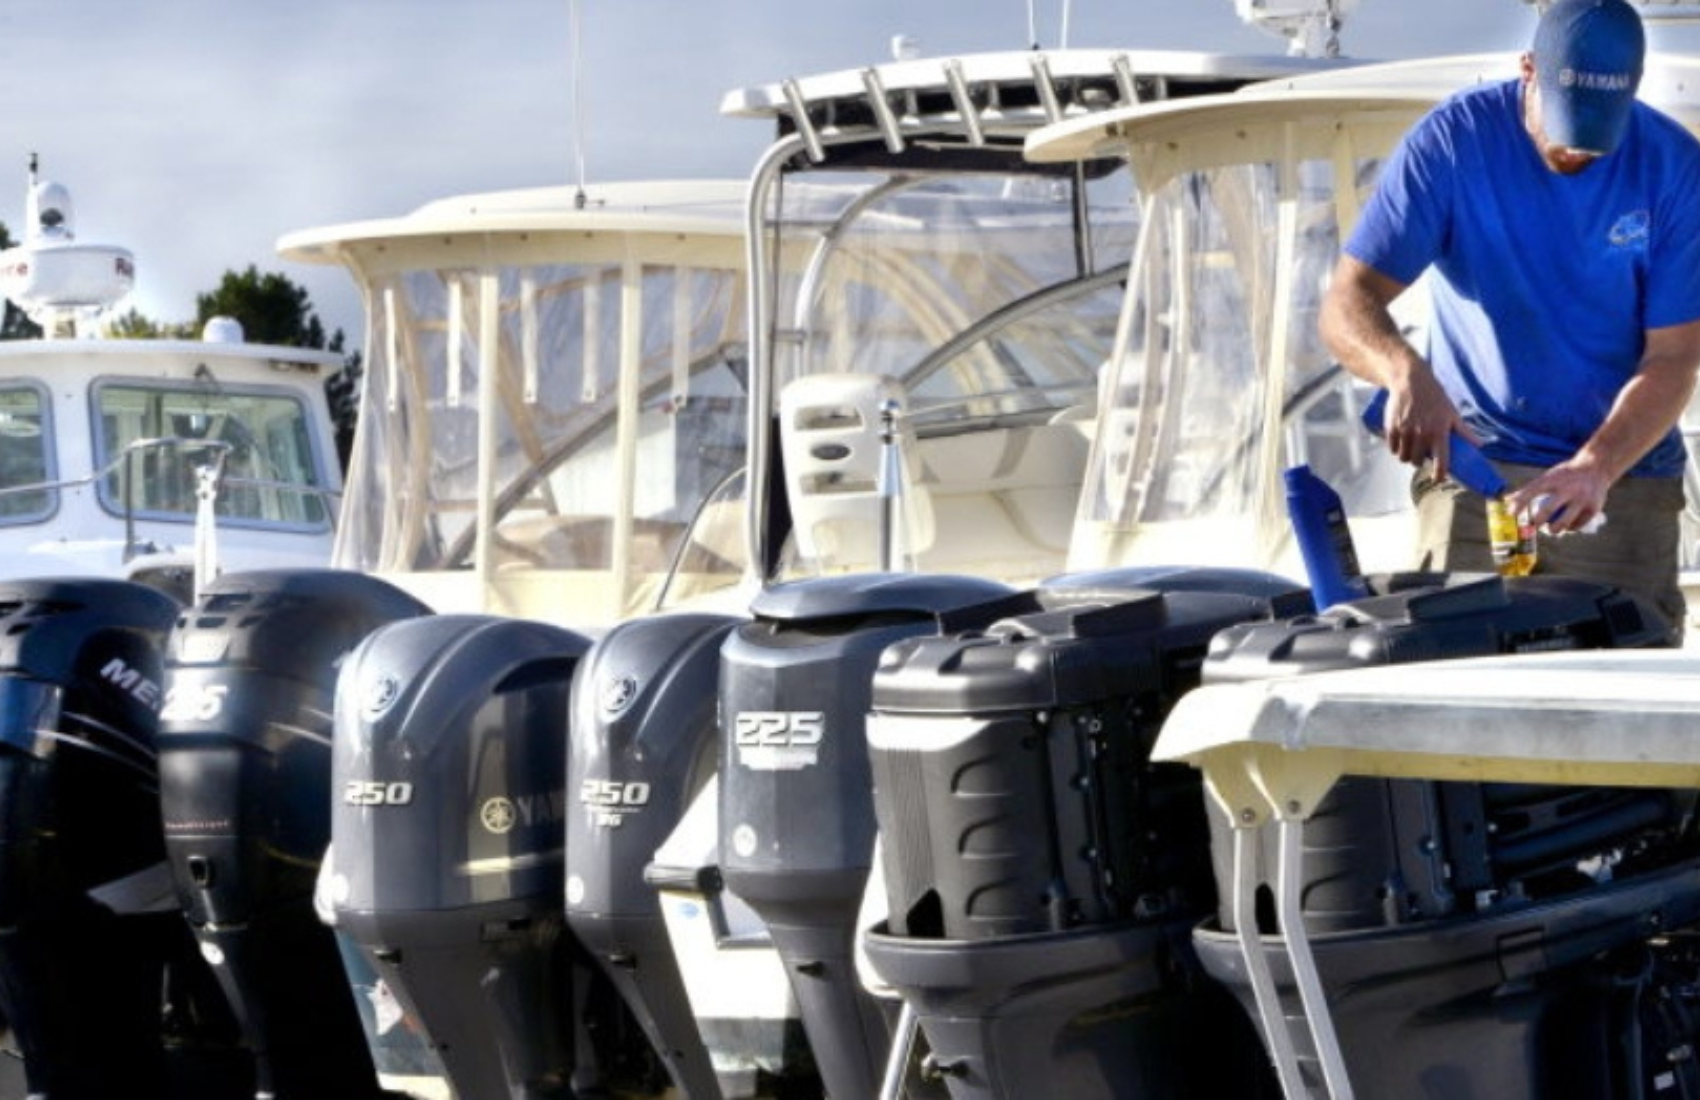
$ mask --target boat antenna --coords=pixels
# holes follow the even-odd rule
[[[573,80],[572,89],[572,121],[574,154],[577,176],[577,187],[574,202],[576,208],[583,209],[587,202],[583,118],[582,12],[580,0],[570,0],[570,33],[573,54],[572,61]]]
[[[1038,32],[1035,0],[1027,0],[1028,41],[1030,49],[1037,50],[1042,49]],[[1072,0],[1061,0],[1061,23],[1059,48],[1067,49],[1071,14]]]
[[[1347,15],[1359,0],[1233,0],[1242,21],[1288,40],[1290,55],[1316,57],[1337,57],[1340,53],[1339,33]]]

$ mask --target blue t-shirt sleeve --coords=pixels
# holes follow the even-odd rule
[[[1648,329],[1666,327],[1700,320],[1700,157],[1688,157],[1675,185],[1665,187],[1662,207],[1655,215],[1655,232],[1645,300],[1644,324]]]
[[[1411,285],[1442,252],[1450,229],[1452,150],[1440,114],[1440,108],[1426,116],[1404,136],[1381,171],[1375,189],[1343,251],[1403,285]]]

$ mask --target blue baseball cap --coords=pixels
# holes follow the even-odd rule
[[[1542,122],[1548,140],[1562,146],[1603,155],[1612,152],[1623,138],[1643,70],[1645,34],[1639,14],[1624,0],[1557,0],[1540,18],[1532,50],[1542,109]]]

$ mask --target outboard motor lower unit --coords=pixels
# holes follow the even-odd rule
[[[768,589],[753,602],[754,621],[733,631],[722,650],[720,797],[720,849],[725,886],[751,906],[767,926],[793,987],[806,1034],[828,1096],[848,1099],[876,1096],[890,1041],[890,1022],[862,988],[854,963],[856,922],[873,859],[875,828],[865,730],[873,670],[884,648],[906,637],[936,632],[958,612],[1014,595],[1006,586],[969,577],[875,574],[796,582]]]
[[[365,574],[330,570],[229,573],[210,584],[195,605],[181,614],[170,640],[160,736],[161,812],[179,901],[240,1022],[244,1040],[256,1056],[257,1093],[292,1100],[371,1097],[380,1094],[377,1077],[333,933],[319,921],[312,905],[315,878],[330,838],[332,705],[339,665],[360,640],[383,624],[429,612],[425,606],[399,589]]]
[[[120,916],[93,900],[89,891],[158,866],[166,855],[159,823],[155,745],[164,640],[179,607],[174,600],[149,587],[116,580],[71,578],[16,581],[0,585],[0,1005],[21,1049],[30,1096],[48,1100],[99,1100],[110,1096],[168,1098],[160,999],[167,965],[202,967],[177,909]]]
[[[1695,792],[1349,778],[1340,780],[1302,826],[1301,911],[1353,1090],[1364,1097],[1492,1096],[1497,1100],[1578,1100],[1700,1094],[1694,1058],[1693,948],[1663,932],[1700,919],[1700,850],[1693,833]],[[1610,587],[1569,578],[1413,575],[1371,578],[1375,594],[1309,617],[1233,628],[1220,634],[1204,669],[1205,683],[1495,653],[1662,645],[1669,631],[1659,613]],[[1194,936],[1204,966],[1257,1015],[1247,967],[1235,937],[1233,824],[1211,809],[1221,913]],[[1289,1019],[1301,1018],[1298,993],[1270,912],[1255,912]],[[1272,884],[1279,859],[1274,826],[1263,825],[1250,846],[1257,881]],[[1306,1028],[1287,1027],[1307,1086],[1321,1087],[1325,1075]]]
[[[718,614],[657,615],[621,623],[595,643],[574,678],[567,792],[572,803],[567,822],[566,914],[570,929],[616,987],[687,1100],[715,1100],[722,1092],[710,1053],[692,1008],[655,889],[645,880],[645,869],[717,766],[716,696],[722,643],[739,620]]]
[[[538,622],[474,615],[450,615],[395,624],[373,634],[350,659],[339,682],[336,710],[334,856],[328,891],[338,929],[354,942],[440,1059],[455,1094],[467,1100],[565,1098],[609,1082],[614,1067],[598,1064],[592,1044],[575,1040],[575,994],[581,994],[562,908],[569,693],[575,666],[591,643],[581,635]]]
[[[1149,762],[1150,749],[1168,707],[1196,683],[1209,640],[1220,630],[1309,602],[1306,591],[1267,575],[1203,571],[1144,577],[1168,592],[1137,588],[1143,573],[1069,580],[983,628],[902,641],[888,650],[874,679],[869,737],[890,918],[867,934],[868,961],[904,995],[928,1044],[923,1076],[942,1077],[955,1100],[1044,1096],[1206,1098],[1274,1095],[1262,1052],[1231,998],[1205,979],[1190,949],[1191,926],[1215,904],[1201,786],[1192,769]]]

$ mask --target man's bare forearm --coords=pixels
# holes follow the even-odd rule
[[[1388,390],[1385,430],[1386,445],[1402,461],[1415,464],[1432,459],[1440,475],[1447,473],[1446,458],[1450,433],[1455,431],[1472,438],[1426,361],[1398,330],[1388,306],[1406,287],[1347,254],[1338,262],[1319,317],[1319,331],[1326,345],[1351,374]]]
[[[1577,461],[1594,464],[1614,482],[1622,477],[1677,424],[1695,389],[1694,364],[1672,359],[1646,362],[1621,390],[1602,424],[1577,453]]]

